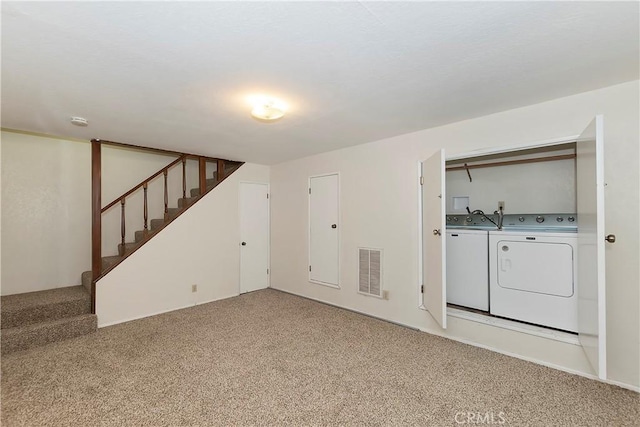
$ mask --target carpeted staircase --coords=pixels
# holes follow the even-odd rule
[[[102,274],[104,274],[117,265],[138,248],[151,238],[183,212],[187,210],[201,196],[199,188],[192,188],[189,193],[190,197],[184,198],[179,198],[177,202],[177,208],[169,208],[164,218],[152,219],[149,222],[149,230],[136,230],[134,242],[122,244],[118,244],[118,255],[112,256],[102,257]],[[84,271],[81,276],[81,283],[90,293],[91,289],[92,271]],[[219,181],[217,176],[217,172],[213,172],[213,178],[206,179],[206,190],[205,194],[218,185]],[[229,176],[244,163],[239,162],[225,164],[225,177]]]
[[[2,296],[0,308],[1,320],[1,353],[5,354],[91,333],[97,331],[97,316],[91,313],[91,293],[92,271],[84,271],[81,276],[82,285],[14,295]],[[190,189],[190,197],[178,199],[177,208],[170,208],[163,219],[151,219],[149,230],[136,231],[134,242],[118,245],[118,256],[102,257],[102,274],[113,268],[172,221],[201,197],[199,188]],[[225,166],[225,178],[241,166],[242,162],[233,162]],[[206,192],[212,190],[219,182],[215,171],[212,179],[206,179]]]
[[[97,331],[97,316],[91,313],[91,296],[83,286],[73,286],[42,291],[11,295],[1,297],[0,319],[1,333],[1,353],[5,354],[91,333]]]

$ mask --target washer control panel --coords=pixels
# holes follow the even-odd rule
[[[493,214],[484,216],[479,214],[454,214],[446,216],[446,223],[447,227],[464,228],[497,228],[497,224],[498,216]]]
[[[503,229],[517,230],[519,228],[530,230],[537,230],[549,232],[575,232],[577,229],[577,215],[574,213],[539,213],[537,214],[505,214],[503,218]],[[450,214],[446,216],[446,226],[452,228],[466,228],[487,229],[489,230],[498,228],[499,218],[498,214],[489,214],[485,215],[477,214]]]

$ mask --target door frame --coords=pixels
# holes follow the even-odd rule
[[[271,264],[270,266],[271,259],[270,255],[271,243],[271,218],[270,207],[271,200],[270,183],[268,182],[240,180],[238,184],[238,239],[239,269],[238,272],[238,295],[241,295],[242,254],[241,242],[242,234],[242,225],[240,221],[241,204],[240,193],[240,186],[243,184],[249,184],[266,185],[267,187],[268,200],[267,219],[268,223],[267,234],[267,263],[269,272],[267,275],[267,288],[271,288]]]
[[[506,153],[523,150],[547,147],[577,142],[580,134],[573,135],[564,137],[545,140],[519,145],[509,145],[505,146],[489,147],[444,157],[446,161],[461,160],[472,157]]]
[[[319,178],[329,176],[336,175],[338,180],[337,197],[338,223],[338,282],[336,285],[311,279],[311,271],[307,271],[308,275],[308,282],[336,289],[341,289],[341,274],[342,268],[341,255],[341,231],[342,227],[341,208],[341,177],[340,172],[335,172],[324,173],[309,176],[307,188],[311,190],[311,180],[314,178]],[[307,214],[308,214],[307,221],[307,254],[308,266],[311,266],[311,192],[308,193]]]

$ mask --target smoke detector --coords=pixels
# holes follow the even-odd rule
[[[75,117],[71,117],[71,123],[74,125],[81,127],[86,127],[88,126],[88,122],[87,119],[81,117],[77,117],[73,116]]]

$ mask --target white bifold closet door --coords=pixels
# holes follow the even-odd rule
[[[422,187],[422,203],[423,281],[423,306],[443,329],[446,329],[447,320],[446,285],[446,250],[445,179],[445,152],[443,148],[422,163],[421,183]]]
[[[577,258],[578,320],[579,340],[596,374],[602,379],[606,379],[606,314],[605,259],[604,200],[604,151],[603,116],[597,116],[579,137],[576,146],[576,171],[577,193],[578,243]]]
[[[339,177],[337,173],[319,176],[313,176],[309,180],[309,281],[334,286],[339,286]]]

